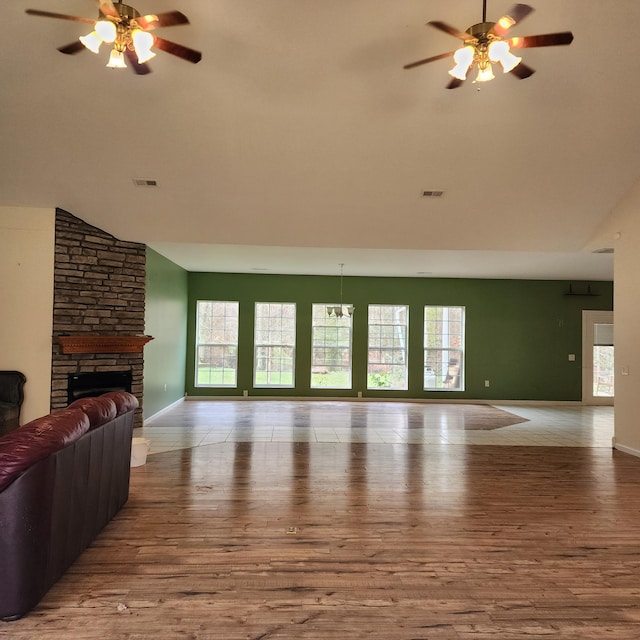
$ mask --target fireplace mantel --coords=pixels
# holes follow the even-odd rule
[[[54,339],[61,347],[62,354],[85,354],[108,353],[141,353],[146,343],[153,339],[153,336],[143,335],[109,335],[80,334],[76,335],[65,335],[55,336]]]

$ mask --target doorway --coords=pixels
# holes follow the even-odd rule
[[[583,310],[582,383],[582,402],[591,405],[613,405],[614,401],[614,323],[612,311]]]

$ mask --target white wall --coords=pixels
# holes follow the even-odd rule
[[[44,209],[9,207],[0,207],[0,369],[22,371],[28,379],[25,388],[25,400],[21,415],[21,424],[49,413],[50,402],[54,257],[55,243],[55,209]]]
[[[615,440],[617,448],[640,456],[640,420],[638,408],[638,397],[640,393],[640,179],[602,225],[597,235],[597,245],[614,247],[614,333],[615,355]]]

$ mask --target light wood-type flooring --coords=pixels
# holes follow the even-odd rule
[[[89,639],[272,640],[288,639],[461,640],[552,638],[566,640],[640,639],[640,459],[610,449],[598,443],[612,421],[609,409],[518,408],[513,424],[492,429],[465,428],[467,418],[452,425],[451,411],[441,405],[374,404],[369,425],[357,417],[352,428],[364,430],[350,441],[323,441],[296,433],[294,403],[273,402],[261,422],[258,403],[235,409],[242,418],[224,439],[180,447],[149,455],[146,465],[132,470],[130,501],[34,611],[20,621],[0,624],[0,637],[15,640]],[[570,432],[582,415],[582,433],[592,432],[593,444],[535,446],[432,442],[427,425],[449,421],[449,432],[493,434],[521,429],[535,439],[531,422],[562,437],[563,424]],[[215,424],[203,403],[185,403],[162,417],[187,430]],[[349,429],[341,406],[333,416],[328,402],[323,418],[306,429]],[[226,426],[231,405],[211,402],[208,409]],[[379,441],[393,426],[403,437],[389,442]],[[143,428],[146,437],[163,426]],[[468,425],[477,420],[467,408]]]

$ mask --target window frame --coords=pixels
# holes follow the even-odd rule
[[[326,308],[341,306],[336,303],[312,303],[311,322],[311,332],[310,341],[311,345],[310,364],[310,390],[327,389],[348,390],[353,388],[353,317],[345,314],[341,317],[329,316]],[[314,384],[314,375],[322,375],[314,373],[314,367],[329,367],[325,364],[328,358],[324,358],[324,363],[315,363],[315,357],[316,349],[330,350],[335,349],[348,350],[348,365],[344,365],[333,372],[337,374],[341,371],[346,371],[348,379],[348,384],[344,386]],[[336,335],[339,339],[340,329],[349,331],[348,347],[340,346],[338,339],[336,345],[316,344],[315,340],[316,334],[316,329],[325,329],[325,336],[327,328],[336,330]],[[315,325],[316,317],[324,317],[325,324]],[[320,312],[316,315],[316,310]],[[349,323],[345,326],[344,322]]]
[[[465,391],[466,313],[466,307],[462,305],[424,305],[423,312],[423,391],[441,392],[460,392]],[[428,316],[428,310],[460,310],[460,320],[448,320],[437,319],[441,323],[460,323],[460,332],[456,333],[449,331],[427,332]],[[446,335],[448,344],[440,346],[428,346],[430,338],[435,336],[441,342]],[[435,362],[428,354],[443,354],[435,357],[436,371],[428,362]],[[427,375],[427,366],[431,372],[428,378],[435,380],[433,385],[428,384]],[[452,337],[460,342],[459,346],[451,345],[449,341]],[[445,360],[447,364],[445,372]]]
[[[293,302],[260,302],[256,301],[254,304],[254,339],[253,388],[295,388],[296,366],[297,315],[297,303]],[[259,319],[265,316],[258,316],[258,307],[262,305],[269,305],[269,314],[271,314],[271,306],[281,306],[280,319],[283,317],[282,311],[286,305],[293,308],[293,325],[292,330],[293,344],[286,344],[274,342],[258,342],[258,331],[265,331],[259,328]],[[291,356],[287,359],[291,364],[291,384],[276,384],[268,382],[272,370],[266,369],[267,382],[263,383],[258,383],[258,361],[264,358],[271,363],[273,356],[269,355],[263,356],[259,354],[259,349],[265,349],[269,350],[278,348],[285,349],[291,349]],[[279,370],[279,375],[281,379],[285,374],[281,366]],[[279,330],[282,335],[283,330],[282,327]],[[281,365],[284,358],[280,357]],[[271,327],[267,331],[272,332]]]
[[[239,301],[221,300],[207,300],[196,300],[196,325],[195,348],[195,374],[194,387],[199,388],[238,388],[238,360],[239,338],[239,320],[240,316]],[[235,327],[235,332],[236,338],[235,343],[226,341],[220,342],[200,342],[201,303],[225,305],[235,305],[236,311],[235,318],[236,322]],[[200,383],[200,352],[201,348],[219,348],[226,349],[232,347],[235,351],[234,361],[235,363],[233,383],[224,383],[227,369],[224,364],[222,367],[222,382],[217,384],[208,384]],[[223,331],[226,338],[226,322],[228,318],[234,318],[226,314],[216,317],[225,319],[225,326]],[[226,353],[222,355],[223,363],[224,363],[228,357]]]
[[[378,390],[407,391],[409,387],[409,327],[410,307],[406,304],[383,304],[373,303],[368,305],[367,314],[367,374],[366,378],[367,390]],[[372,346],[372,327],[404,327],[404,345],[401,350],[394,345],[390,347]],[[394,361],[396,351],[404,354],[403,372],[404,386],[390,386],[382,384],[372,384],[372,376],[389,376],[393,379],[393,374],[387,374],[383,372],[372,372],[372,367],[397,367],[402,366]],[[388,323],[372,324],[371,318],[373,308],[398,308],[404,312],[406,320],[404,324]],[[380,351],[380,361],[372,363],[371,352]],[[382,353],[391,354],[391,362],[383,362]],[[379,339],[383,339],[381,328]]]

